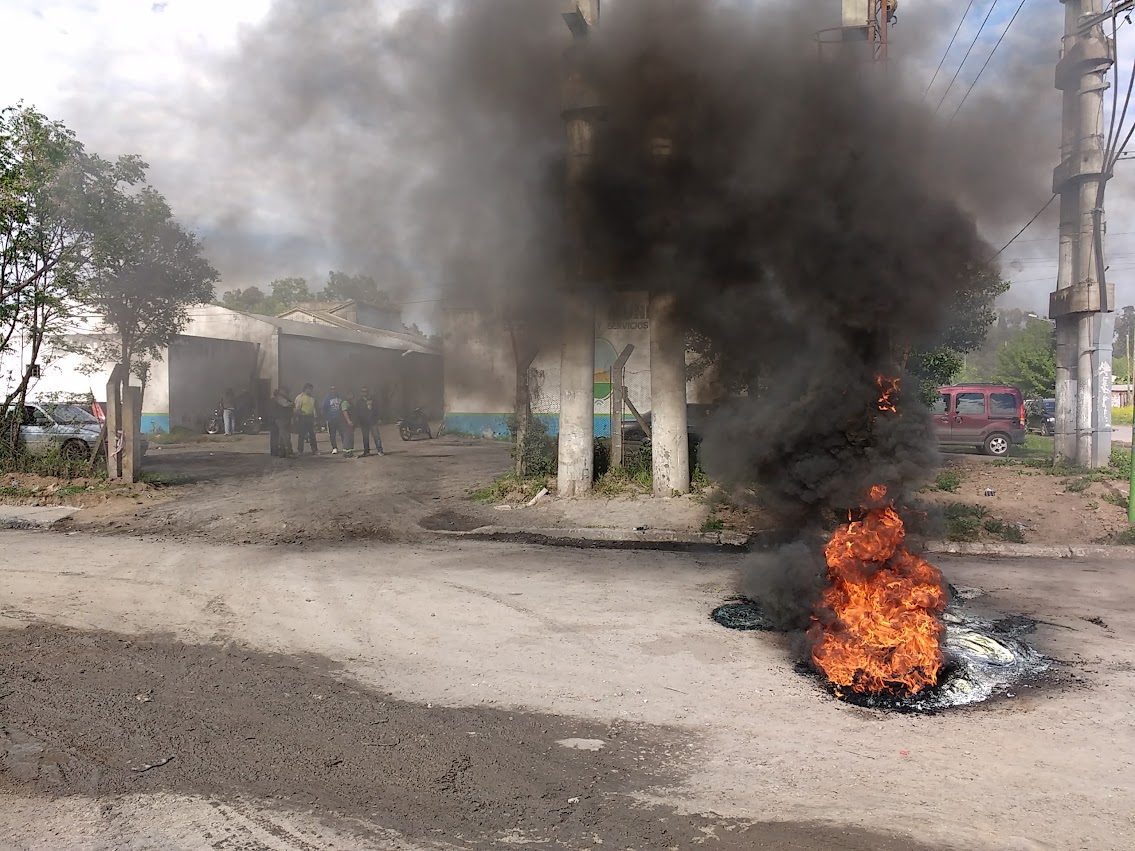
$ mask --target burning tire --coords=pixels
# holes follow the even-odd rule
[[[998,457],[1003,457],[1008,455],[1011,445],[1011,440],[1008,434],[1000,433],[995,433],[986,438],[983,447],[983,451],[988,455]]]

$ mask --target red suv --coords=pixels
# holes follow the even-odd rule
[[[1024,445],[1026,437],[1026,418],[1022,393],[1018,388],[1007,385],[983,384],[967,384],[938,388],[939,398],[931,408],[934,418],[936,434],[939,444],[973,446],[989,455],[1003,457],[1008,455],[1011,445]]]

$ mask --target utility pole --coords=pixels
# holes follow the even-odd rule
[[[1108,175],[1105,152],[1103,97],[1108,87],[1107,74],[1115,60],[1115,44],[1103,32],[1102,0],[1061,0],[1065,6],[1065,30],[1055,86],[1063,92],[1062,161],[1054,172],[1053,191],[1061,196],[1057,290],[1050,295],[1049,317],[1056,321],[1057,349],[1056,416],[1056,461],[1097,468],[1109,463],[1111,443],[1110,398],[1110,360],[1114,297],[1114,286],[1102,284],[1104,215],[1100,202]]]
[[[595,312],[589,289],[597,272],[588,241],[581,185],[590,167],[593,155],[595,125],[602,115],[596,92],[586,77],[579,54],[599,18],[599,0],[570,0],[564,4],[563,18],[574,39],[565,56],[566,73],[562,97],[562,115],[567,136],[568,158],[566,170],[566,219],[569,230],[570,257],[563,308],[558,449],[558,493],[562,496],[584,495],[591,490],[593,477],[595,328]]]

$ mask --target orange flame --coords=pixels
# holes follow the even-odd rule
[[[901,379],[893,377],[887,377],[882,375],[878,375],[876,380],[881,394],[878,403],[878,409],[884,412],[897,413],[897,407],[893,398],[892,398],[899,390]]]
[[[849,511],[848,522],[835,531],[825,549],[829,583],[822,597],[822,615],[815,616],[810,631],[813,661],[836,688],[837,697],[843,687],[856,692],[914,694],[935,683],[943,660],[941,647],[945,629],[940,616],[947,602],[941,571],[904,547],[906,529],[883,485],[870,487],[867,503],[857,521]],[[879,411],[898,412],[892,397],[899,389],[899,379],[879,376]]]

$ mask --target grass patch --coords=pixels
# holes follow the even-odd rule
[[[977,541],[981,536],[983,520],[988,516],[988,510],[981,506],[962,503],[952,503],[945,506],[946,533],[948,540],[958,542],[970,542]]]
[[[956,470],[948,469],[940,472],[936,477],[933,483],[933,488],[938,491],[953,493],[957,493],[960,488],[962,481],[962,475]]]
[[[1020,527],[1014,524],[1008,524],[993,518],[989,518],[982,524],[985,531],[991,535],[1009,543],[1025,543],[1025,538],[1023,532]]]
[[[1115,425],[1133,425],[1133,410],[1130,406],[1125,408],[1112,408],[1112,423]]]
[[[609,497],[625,495],[637,495],[651,492],[653,483],[652,475],[649,471],[633,470],[629,467],[625,466],[610,469],[597,479],[593,487],[593,494]]]
[[[944,510],[946,525],[946,533],[948,540],[956,542],[976,542],[988,536],[1010,543],[1025,543],[1025,537],[1023,531],[1019,526],[1005,522],[990,516],[988,509],[983,506],[963,503],[952,503],[945,506]]]
[[[712,532],[716,532],[724,530],[725,524],[723,520],[714,518],[707,518],[702,525],[701,531],[707,533]]]
[[[1073,493],[1082,493],[1089,489],[1094,480],[1089,476],[1085,476],[1079,478],[1066,480],[1064,484],[1066,492]]]
[[[520,478],[512,471],[497,478],[485,486],[470,491],[469,498],[473,501],[485,504],[508,502],[520,502],[529,500],[533,497],[543,488],[547,486],[547,480],[543,477]]]
[[[1104,543],[1122,545],[1135,545],[1135,525],[1127,529],[1113,533],[1102,540]]]
[[[1126,511],[1129,507],[1129,499],[1122,494],[1114,491],[1108,491],[1102,497],[1105,501],[1118,507]]]
[[[1074,477],[1088,480],[1089,484],[1093,482],[1109,482],[1128,479],[1130,467],[1130,450],[1126,447],[1113,447],[1108,465],[1094,469],[1085,468],[1072,465],[1055,463],[1052,457],[1031,457],[1004,459],[994,462],[998,466],[1017,466],[1036,470],[1051,475],[1069,478]],[[1037,438],[1041,440],[1052,440],[1049,438]]]
[[[87,479],[105,479],[107,474],[104,456],[100,455],[93,463],[86,457],[76,459],[71,459],[63,456],[58,448],[52,448],[42,453],[33,453],[21,451],[12,451],[7,447],[1,447],[0,452],[0,473],[19,473],[66,480],[82,478]]]

